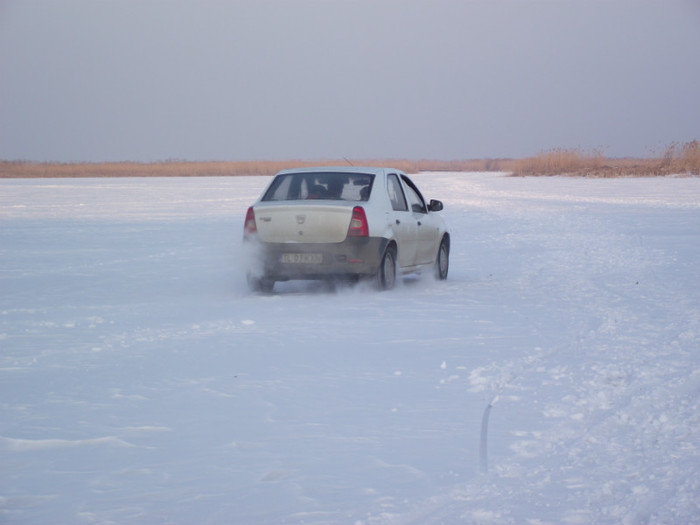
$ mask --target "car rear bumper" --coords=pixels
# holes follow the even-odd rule
[[[358,238],[349,238],[340,243],[254,243],[252,259],[249,264],[249,273],[257,275],[265,279],[280,281],[298,279],[321,279],[368,276],[376,274],[388,240],[381,237],[360,237]]]

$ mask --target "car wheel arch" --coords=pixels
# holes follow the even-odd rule
[[[398,252],[398,242],[394,237],[389,235],[382,236],[382,239],[379,248],[379,255],[381,256],[389,246],[393,246],[395,252],[395,256]]]

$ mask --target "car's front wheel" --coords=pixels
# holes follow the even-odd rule
[[[377,276],[377,285],[380,290],[390,290],[395,286],[396,278],[396,253],[394,248],[390,245],[385,251],[382,257]]]
[[[435,277],[439,280],[446,280],[449,269],[449,253],[450,247],[448,237],[443,237],[440,244],[435,263]]]

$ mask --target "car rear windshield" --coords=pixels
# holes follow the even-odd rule
[[[360,173],[321,172],[296,173],[277,175],[263,197],[261,201],[286,201],[316,199],[350,201],[368,201],[375,175]]]

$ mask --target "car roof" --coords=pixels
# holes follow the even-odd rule
[[[380,175],[389,171],[400,173],[402,173],[401,170],[391,168],[379,167],[355,166],[313,166],[313,167],[289,169],[280,171],[278,174],[305,173],[322,172],[326,173],[330,172],[345,173],[356,173]]]

